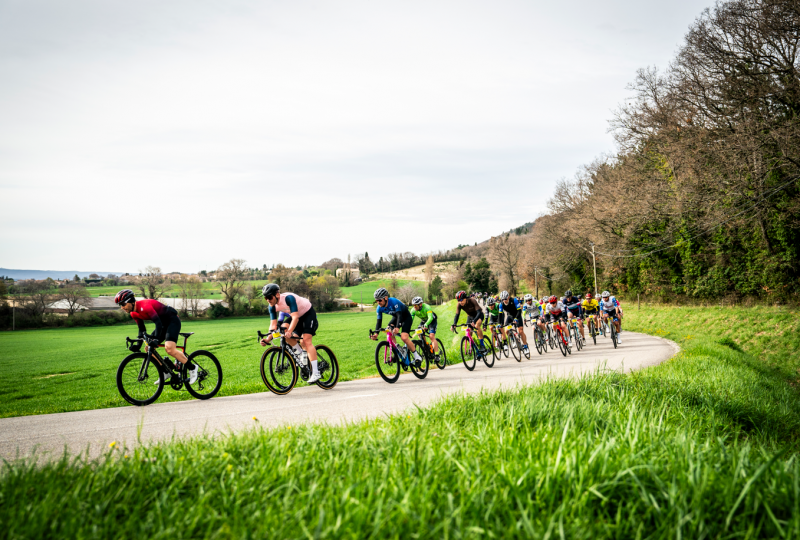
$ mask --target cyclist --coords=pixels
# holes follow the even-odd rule
[[[523,319],[527,318],[527,319],[531,321],[535,321],[539,316],[540,312],[539,306],[534,297],[530,294],[526,294],[524,297],[524,302],[522,306],[523,312]]]
[[[501,309],[505,314],[504,326],[510,324],[523,329],[518,331],[519,334],[523,343],[522,350],[527,350],[528,348],[526,335],[524,331],[524,326],[522,320],[522,311],[520,302],[515,298],[511,298],[507,290],[500,293]]]
[[[585,318],[594,317],[595,321],[595,333],[597,332],[598,324],[599,304],[597,300],[593,298],[591,293],[587,293],[585,298],[582,303],[582,307]]]
[[[483,324],[483,328],[485,331],[490,324],[499,327],[504,345],[504,349],[507,351],[508,349],[506,332],[500,321],[501,313],[501,308],[493,296],[489,296],[486,301],[486,307],[487,305],[486,313],[488,317],[488,321],[485,317]]]
[[[572,290],[567,290],[562,300],[562,302],[567,310],[568,320],[577,319],[579,326],[579,330],[582,338],[585,339],[585,336],[582,315],[581,298],[573,294]]]
[[[604,320],[606,320],[610,317],[612,318],[612,322],[615,326],[617,333],[617,344],[621,344],[619,332],[620,332],[619,311],[618,303],[615,297],[611,296],[608,291],[603,291],[602,296],[602,310],[601,312]]]
[[[198,366],[190,362],[183,351],[179,350],[176,346],[181,327],[181,323],[177,311],[173,308],[153,299],[136,300],[133,292],[129,289],[123,289],[116,294],[114,302],[118,305],[136,321],[139,332],[138,337],[157,341],[164,344],[166,353],[185,365],[189,376],[189,383],[194,385],[198,376]],[[155,329],[152,335],[147,335],[144,321],[152,321],[155,325]]]
[[[404,303],[394,297],[390,297],[387,289],[381,287],[374,292],[374,297],[378,304],[376,311],[377,318],[376,333],[381,330],[383,313],[393,316],[386,328],[391,331],[395,335],[399,333],[402,340],[410,351],[413,353],[416,366],[421,366],[422,359],[410,337],[409,334],[413,321],[413,316]],[[371,339],[377,340],[377,333],[371,336]],[[408,365],[409,359],[405,358],[406,365]]]
[[[280,312],[291,315],[291,320],[284,332],[284,336],[288,345],[292,346],[299,359],[304,360],[303,350],[298,343],[302,342],[311,365],[312,373],[306,383],[312,384],[320,380],[317,351],[313,344],[313,338],[319,326],[316,313],[310,300],[290,292],[281,293],[279,285],[272,283],[265,285],[262,290],[262,294],[269,304],[270,326],[270,333],[260,341],[263,347],[273,341],[272,332],[278,328]],[[286,315],[282,315],[281,319],[286,321]],[[300,339],[295,338],[294,335],[298,335]]]
[[[414,309],[410,314],[419,318],[423,321],[423,328],[428,331],[436,360],[439,360],[439,351],[438,344],[435,337],[438,323],[438,318],[436,314],[428,304],[424,303],[422,298],[418,296],[412,299],[411,303]]]
[[[451,331],[456,332],[455,326],[458,322],[462,309],[467,313],[467,324],[472,325],[478,336],[478,345],[482,354],[486,354],[486,349],[483,340],[483,334],[480,322],[484,317],[484,313],[479,304],[475,299],[469,298],[466,292],[462,290],[456,294],[457,304],[457,308]]]
[[[567,317],[565,308],[562,302],[554,295],[549,298],[545,308],[546,313],[542,320],[540,323],[540,327],[546,336],[546,328],[545,323],[549,322],[559,324],[569,343],[569,334],[567,330],[566,323]]]

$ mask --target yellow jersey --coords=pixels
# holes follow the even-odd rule
[[[597,300],[596,299],[592,299],[590,300],[583,300],[582,305],[583,309],[588,312],[592,312],[598,310],[599,308],[599,304]]]

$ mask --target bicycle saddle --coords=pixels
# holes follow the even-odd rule
[[[189,332],[183,333],[184,332],[178,334],[180,335],[187,338],[195,333],[193,332]]]

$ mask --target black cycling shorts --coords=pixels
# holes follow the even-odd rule
[[[302,337],[304,334],[315,335],[318,328],[318,321],[316,313],[312,306],[305,314],[299,317],[297,326],[295,328],[294,333]]]
[[[517,323],[517,326],[522,327],[524,323],[523,324],[521,312],[514,317],[513,318],[510,314],[506,314],[504,324],[504,326],[506,326],[515,322]]]
[[[395,314],[390,321],[389,326],[396,328],[400,328],[401,333],[409,333],[411,329],[413,322],[413,317],[409,311],[405,310]]]
[[[161,319],[162,327],[160,333],[156,336],[160,343],[169,342],[177,342],[181,328],[181,322],[177,312],[174,308],[167,306],[165,314]]]
[[[566,322],[567,318],[566,311],[562,311],[559,315],[555,315],[551,313],[547,313],[545,322],[556,322],[560,320],[565,320]]]
[[[473,317],[468,316],[467,321],[468,324],[474,323],[477,327],[479,324],[478,320],[479,321],[483,320],[484,316],[484,315],[483,311],[479,310],[477,314]]]
[[[427,330],[429,334],[435,334],[437,330],[438,324],[438,320],[435,316],[434,318],[430,325],[428,325],[428,330]]]

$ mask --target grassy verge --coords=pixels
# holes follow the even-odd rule
[[[135,336],[137,328],[133,325],[102,327],[47,329],[0,333],[0,369],[14,384],[0,386],[0,417],[5,417],[123,406],[127,406],[116,390],[116,370],[121,360],[129,353],[125,348],[125,336]],[[259,372],[260,359],[264,349],[256,341],[256,331],[268,329],[269,317],[253,317],[213,320],[184,321],[181,331],[196,332],[188,341],[189,352],[203,348],[215,354],[223,366],[223,386],[219,396],[253,393],[266,391]],[[374,360],[375,343],[367,338],[367,329],[375,327],[375,312],[319,313],[320,330],[314,342],[330,346],[340,362],[340,381],[377,376]],[[435,308],[446,324],[440,326],[440,337],[450,348],[449,355],[458,354],[453,345],[453,335],[446,332],[454,312],[452,303]],[[192,399],[185,393],[166,389],[158,402]]]
[[[672,316],[654,331],[677,339],[684,349],[677,357],[659,366],[628,375],[602,374],[576,381],[556,380],[516,390],[468,397],[451,397],[428,409],[344,427],[300,426],[251,432],[212,440],[203,438],[163,444],[130,452],[117,448],[97,462],[64,461],[37,467],[26,464],[6,465],[0,476],[0,517],[6,537],[100,537],[451,538],[552,537],[593,538],[797,537],[800,533],[800,466],[797,455],[800,426],[800,399],[781,371],[711,335],[684,335]],[[645,316],[629,313],[627,327],[652,324]]]

